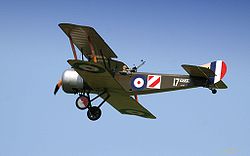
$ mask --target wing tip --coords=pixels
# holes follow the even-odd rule
[[[143,115],[133,114],[121,112],[121,114],[125,115],[134,116],[135,116],[147,119],[156,119],[156,118],[153,114]]]
[[[63,22],[61,23],[60,23],[57,25],[61,28],[63,28],[65,26],[80,27],[82,27],[91,29],[95,30],[93,27],[85,25],[82,25],[71,23],[64,22],[66,23]]]
[[[150,119],[158,119],[154,116],[152,117],[148,118]]]

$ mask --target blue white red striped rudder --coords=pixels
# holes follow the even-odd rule
[[[225,75],[227,71],[227,67],[225,62],[222,60],[216,60],[218,61],[213,61],[213,62],[202,65],[202,67],[206,67],[213,71],[215,73],[215,77],[211,77],[210,79],[211,83],[215,84],[216,83],[223,79],[223,78]]]

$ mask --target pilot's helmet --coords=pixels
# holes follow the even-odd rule
[[[123,65],[123,70],[127,70],[129,68],[125,65]]]

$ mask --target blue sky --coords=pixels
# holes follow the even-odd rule
[[[248,156],[250,152],[250,132],[249,80],[250,72],[249,68],[250,34],[250,1],[233,1],[227,0],[205,1],[129,1],[13,1],[1,1],[0,9],[1,13],[0,46],[2,73],[0,77],[1,90],[0,99],[0,155],[8,156],[17,155],[66,155],[132,155],[211,156]],[[212,95],[209,90],[201,88],[175,92],[164,93],[139,97],[139,101],[148,109],[157,116],[157,120],[149,120],[133,116],[125,116],[120,114],[107,103],[102,107],[103,117],[97,122],[92,122],[87,119],[86,112],[81,112],[76,108],[74,103],[77,96],[64,94],[61,89],[57,96],[53,96],[53,90],[63,71],[70,67],[65,60],[73,57],[67,38],[57,25],[61,22],[69,22],[94,27],[116,53],[119,59],[131,66],[138,63],[142,58],[147,61],[140,71],[186,74],[180,65],[185,63],[192,64],[202,64],[219,59],[224,59],[228,67],[228,72],[224,79],[230,89],[218,91],[217,95]]]

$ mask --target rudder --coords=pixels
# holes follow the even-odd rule
[[[205,67],[211,70],[216,74],[214,75],[216,76],[212,77],[209,78],[210,82],[214,84],[222,80],[225,75],[227,71],[227,67],[225,62],[222,60],[216,60],[218,61],[213,61],[213,62],[202,65],[202,67]]]

